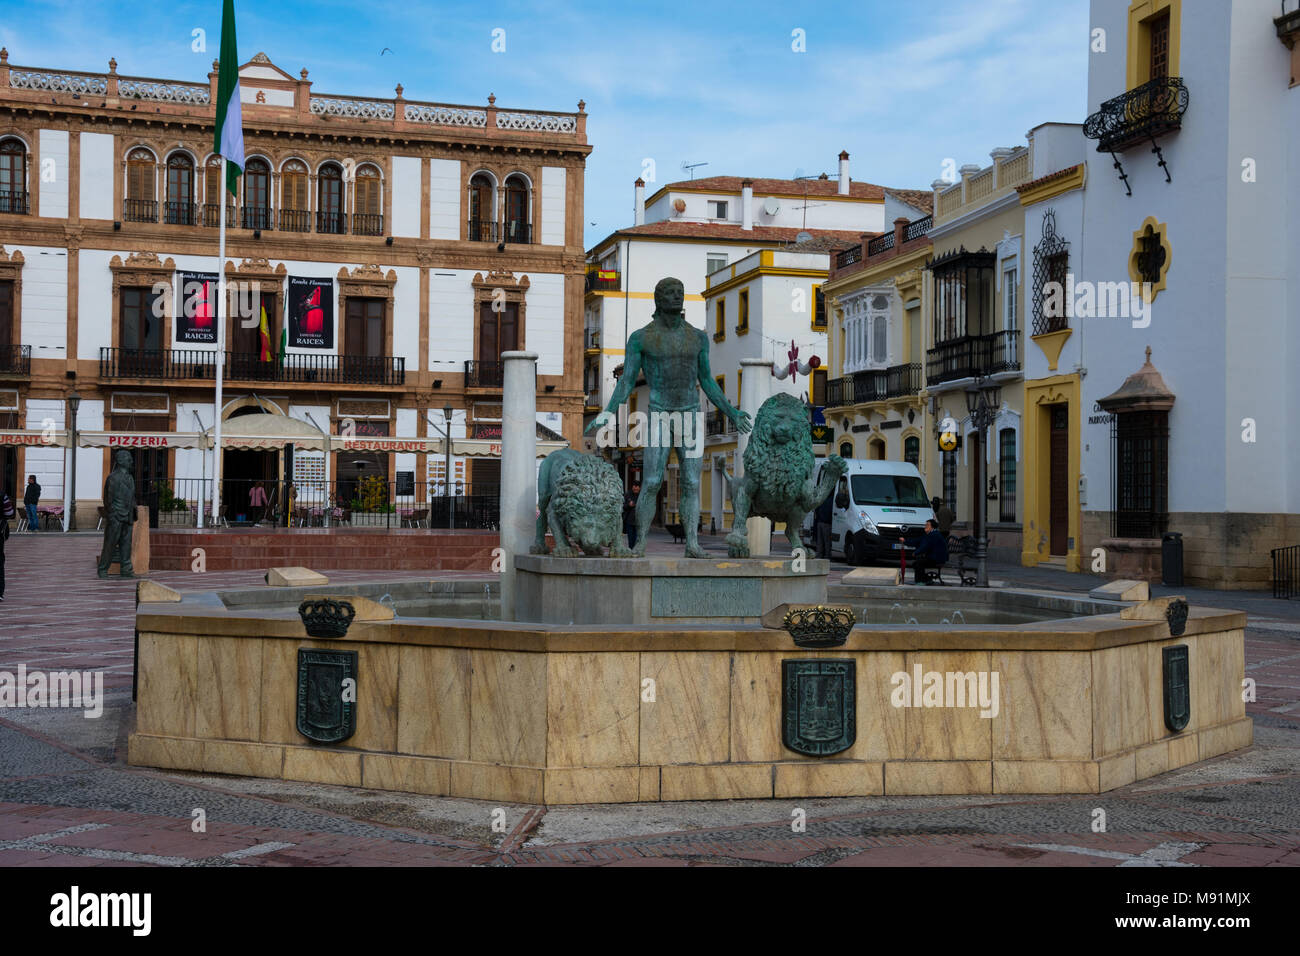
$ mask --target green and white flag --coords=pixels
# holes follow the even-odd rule
[[[238,178],[242,173],[245,160],[236,41],[235,20],[233,0],[224,0],[221,35],[214,143],[214,151],[226,159],[226,187],[232,193],[237,193]]]

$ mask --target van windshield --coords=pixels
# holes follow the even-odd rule
[[[903,475],[873,475],[860,474],[851,476],[852,499],[859,505],[893,505],[909,507],[930,507],[922,481],[918,477]]]

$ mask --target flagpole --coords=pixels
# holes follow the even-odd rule
[[[213,486],[212,493],[212,528],[219,526],[222,438],[223,379],[225,351],[225,313],[226,283],[224,270],[225,252],[227,196],[226,175],[226,157],[222,155],[221,176],[219,232],[219,248],[217,269],[218,277],[218,293],[216,307],[216,330],[218,347],[216,361]]]

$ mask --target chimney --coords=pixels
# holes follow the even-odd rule
[[[635,182],[635,200],[634,225],[642,225],[645,221],[645,183],[643,179],[639,177]]]
[[[847,151],[842,151],[839,155],[839,177],[838,194],[848,196],[850,191],[849,155]]]
[[[749,231],[753,229],[753,181],[748,179],[742,180],[742,230]]]

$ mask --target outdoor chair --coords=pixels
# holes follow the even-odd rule
[[[97,515],[98,519],[97,524],[96,531],[101,531],[106,519],[106,514],[104,506],[97,506]]]
[[[429,515],[429,509],[419,509],[411,512],[404,520],[407,526],[413,528],[420,528],[427,527],[427,522]]]
[[[969,535],[964,537],[950,536],[948,540],[949,556],[949,562],[958,575],[960,581],[963,586],[974,586],[977,579],[977,568],[975,560],[976,542],[974,536]],[[935,576],[939,583],[944,583],[938,574],[936,569]]]

